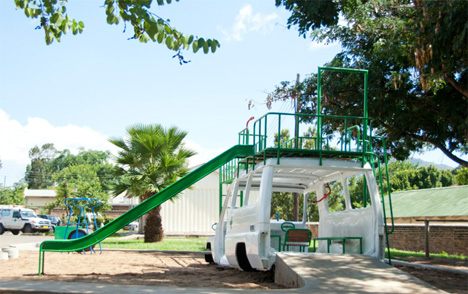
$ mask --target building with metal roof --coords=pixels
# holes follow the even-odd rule
[[[403,191],[393,192],[391,196],[393,211],[393,215],[395,223],[415,223],[417,219],[442,220],[454,221],[455,220],[468,220],[468,184],[461,186],[456,186],[426,189]],[[388,197],[385,197],[385,205],[387,221],[389,221],[390,214]]]

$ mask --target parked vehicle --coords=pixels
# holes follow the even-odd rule
[[[139,222],[137,221],[135,221],[128,224],[128,225],[124,227],[124,230],[128,230],[134,232],[138,232],[139,224]]]
[[[57,226],[61,226],[62,224],[62,223],[61,219],[57,216],[53,215],[42,214],[38,215],[39,218],[48,219],[51,223],[52,227],[51,228],[52,231],[55,231],[55,227]]]
[[[14,235],[18,235],[21,230],[24,233],[32,233],[36,231],[49,231],[52,225],[50,221],[42,218],[37,217],[34,211],[30,209],[15,207],[10,208],[4,208],[0,209],[0,235],[7,231],[11,231]]]

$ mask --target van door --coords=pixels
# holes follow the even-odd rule
[[[13,211],[11,221],[11,226],[10,224],[11,229],[22,229],[24,224],[24,223],[22,220],[20,211]]]

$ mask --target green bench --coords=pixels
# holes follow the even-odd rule
[[[359,240],[360,244],[360,254],[364,253],[363,252],[362,245],[362,237],[319,237],[312,239],[314,240],[313,249],[315,253],[316,251],[315,240],[326,240],[327,242],[327,253],[330,253],[330,247],[332,240],[341,240],[342,242],[343,255],[344,253],[345,255],[345,241],[348,240]]]

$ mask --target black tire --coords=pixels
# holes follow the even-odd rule
[[[33,231],[33,230],[30,224],[26,224],[23,228],[23,233],[32,233]]]
[[[5,230],[2,224],[0,224],[0,235],[2,235],[5,231]]]
[[[248,272],[255,271],[253,267],[251,266],[246,253],[246,248],[244,243],[238,243],[236,247],[236,255],[239,266],[242,270]]]
[[[18,235],[20,231],[21,230],[11,230],[12,234],[14,235]]]
[[[75,229],[69,233],[68,238],[69,239],[76,239],[77,237],[80,238],[87,235],[86,230],[84,229]],[[90,248],[88,247],[82,250],[86,251],[90,251]],[[92,246],[91,246],[94,250],[95,244]],[[82,251],[78,251],[76,252],[80,252]]]
[[[210,263],[210,264],[214,263],[214,261],[213,257],[211,253],[206,253],[205,256],[205,262]]]

